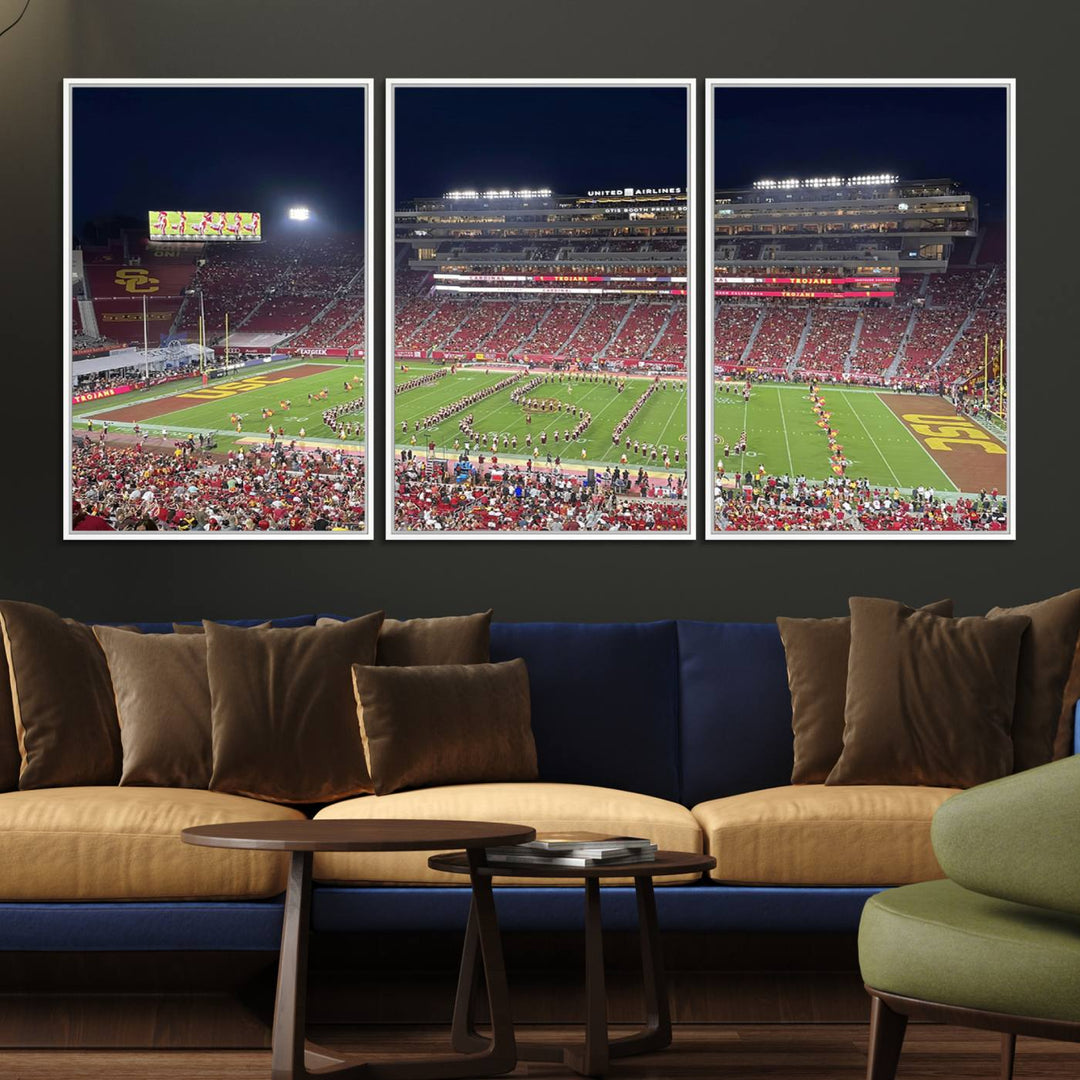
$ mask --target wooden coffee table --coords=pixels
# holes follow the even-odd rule
[[[430,868],[456,874],[470,874],[474,884],[474,897],[469,919],[453,1019],[452,1046],[460,1052],[477,1053],[492,1042],[478,1034],[475,1027],[475,1005],[480,975],[477,953],[483,950],[483,928],[475,884],[476,878],[564,878],[584,881],[585,895],[586,1003],[585,1037],[583,1045],[562,1047],[518,1042],[518,1057],[526,1061],[560,1061],[581,1075],[600,1076],[607,1072],[610,1059],[659,1050],[671,1043],[670,1009],[662,959],[653,882],[654,877],[709,871],[716,863],[711,856],[671,851],[658,851],[653,861],[584,868],[530,865],[478,864],[473,853],[441,854],[427,860]],[[645,1026],[637,1033],[611,1040],[608,1033],[600,893],[601,878],[633,878],[636,892],[647,1020]]]
[[[476,821],[375,819],[359,820],[256,822],[201,826],[185,829],[180,836],[188,843],[212,847],[291,852],[280,954],[272,1040],[271,1080],[300,1080],[329,1075],[356,1080],[450,1080],[501,1075],[514,1069],[517,1060],[502,951],[489,873],[482,872],[484,847],[526,842],[536,837],[533,829],[522,825]],[[492,1038],[476,1048],[457,1055],[387,1063],[364,1063],[355,1058],[331,1054],[305,1041],[308,946],[313,852],[446,851],[465,847],[461,872],[469,874],[473,891],[469,927],[473,949],[478,939],[492,1022]]]

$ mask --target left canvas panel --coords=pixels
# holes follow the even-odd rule
[[[64,327],[63,428],[64,432],[63,531],[66,539],[370,539],[368,464],[370,382],[371,80],[69,80],[65,82]]]

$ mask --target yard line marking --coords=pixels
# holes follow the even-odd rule
[[[778,385],[776,388],[781,418],[789,462],[789,476],[794,476],[795,474],[791,452],[790,444],[783,404],[783,392]]]
[[[848,401],[846,393],[841,390],[841,397],[848,403],[849,407],[862,427],[867,436],[889,471],[893,478],[897,488],[905,487],[903,485],[875,440],[856,409]]]

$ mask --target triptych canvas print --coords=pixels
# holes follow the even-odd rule
[[[638,78],[622,80],[388,80],[385,115],[375,118],[372,80],[156,81],[69,80],[66,89],[65,175],[64,537],[75,539],[693,539],[977,539],[1015,536],[1012,85],[1009,81],[813,82]],[[193,153],[172,157],[161,131],[200,131]],[[375,140],[385,143],[385,176],[373,170]],[[697,114],[703,89],[705,139],[699,149]],[[381,212],[386,250],[373,246]],[[378,283],[386,309],[373,308]]]

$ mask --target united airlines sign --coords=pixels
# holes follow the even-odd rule
[[[619,189],[603,189],[589,190],[586,194],[590,197],[607,197],[611,196],[622,197],[669,195],[684,194],[684,189],[680,187],[627,187]]]

